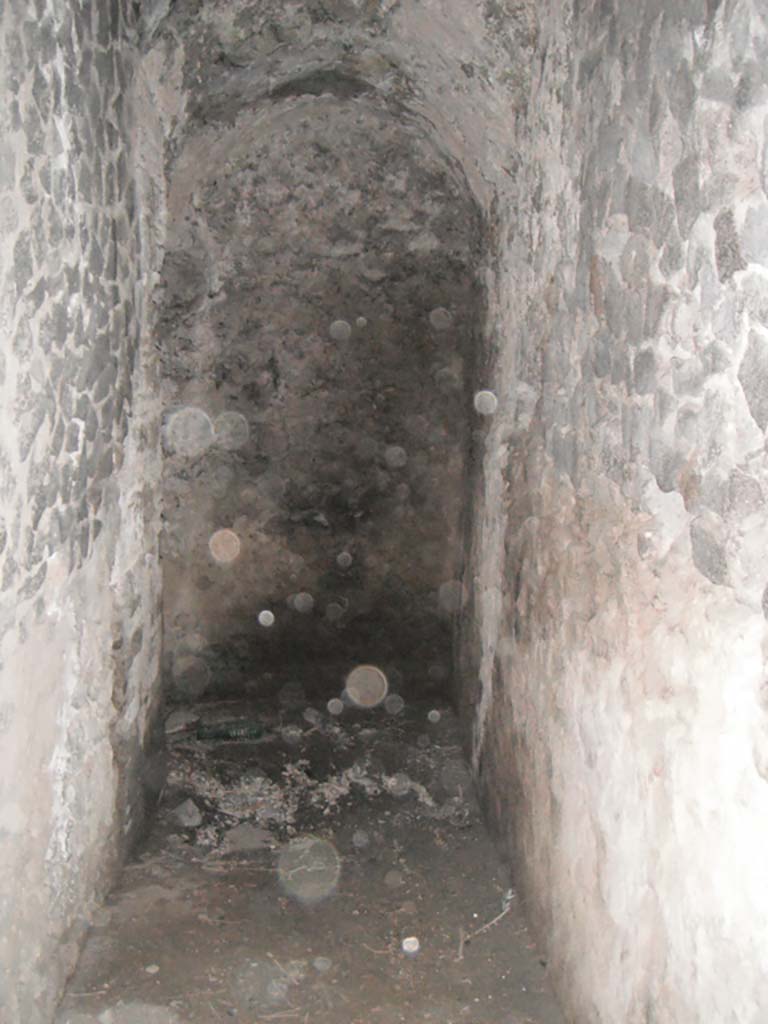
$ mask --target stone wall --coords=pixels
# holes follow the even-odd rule
[[[510,202],[504,206],[490,322],[509,332],[495,351],[494,381],[501,401],[478,484],[473,553],[475,585],[464,631],[466,665],[480,665],[479,685],[469,682],[464,699],[476,706],[475,755],[487,807],[510,851],[570,1019],[582,1023],[763,1021],[766,1011],[768,786],[764,651],[766,566],[768,281],[766,144],[768,27],[763,6],[749,2],[649,3],[579,3],[566,17],[558,3],[540,11],[539,62],[526,117],[518,122],[519,162]]]
[[[374,97],[365,83],[335,71],[320,80],[299,77],[245,108],[236,96],[216,106],[216,121],[200,129],[193,120],[173,162],[169,205],[171,219],[158,323],[165,406],[164,652],[173,693],[182,698],[254,687],[264,692],[294,674],[307,686],[338,692],[344,673],[359,661],[379,663],[404,690],[447,684],[451,660],[451,616],[461,603],[461,522],[470,418],[468,387],[480,314],[476,267],[478,216],[462,175],[423,133]]]
[[[0,846],[0,1018],[7,1024],[47,1023],[97,900],[105,893],[120,857],[140,828],[146,802],[160,781],[153,777],[152,729],[159,665],[158,471],[159,429],[145,321],[145,279],[153,259],[140,218],[146,175],[135,161],[131,3],[25,2],[3,4],[0,20],[0,62],[4,70],[0,125],[0,325]]]

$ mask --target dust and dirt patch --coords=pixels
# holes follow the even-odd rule
[[[292,701],[269,705],[254,703],[203,704],[169,730],[169,776],[155,831],[94,929],[56,1024],[133,1024],[128,1007],[149,1006],[160,1024],[212,1024],[216,1021],[376,1024],[563,1024],[545,985],[545,964],[528,937],[513,886],[482,826],[469,773],[461,757],[455,717],[448,707],[405,703],[399,714],[347,707],[338,719],[318,706]],[[225,722],[258,723],[261,735],[251,740],[198,740],[197,727]],[[177,809],[188,801],[197,810],[180,821]]]

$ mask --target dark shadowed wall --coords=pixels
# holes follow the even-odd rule
[[[361,96],[335,96],[330,78],[314,96],[315,81],[301,80],[265,107],[239,111],[234,122],[193,132],[173,168],[170,204],[172,223],[165,265],[158,343],[162,356],[166,422],[164,571],[167,668],[179,696],[256,686],[268,689],[272,681],[298,671],[304,683],[338,688],[341,673],[360,660],[379,663],[406,688],[447,683],[451,658],[451,615],[461,601],[460,529],[469,427],[467,382],[477,337],[479,292],[475,270],[479,218],[460,174],[417,130]]]

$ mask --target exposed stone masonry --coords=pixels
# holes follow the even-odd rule
[[[765,131],[768,96],[765,10],[751,4],[580,4],[569,26],[542,17],[542,63],[522,132],[514,200],[502,208],[513,243],[501,254],[495,324],[512,332],[496,357],[495,387],[505,397],[488,449],[475,520],[475,632],[467,622],[468,665],[481,661],[475,754],[489,808],[516,855],[533,914],[559,956],[560,989],[574,1021],[759,1021],[768,1003],[763,970],[766,812],[764,673],[766,492],[765,418],[768,268],[757,225],[766,222]]]
[[[20,469],[28,487],[16,490],[15,507],[6,512],[3,587],[18,585],[20,574],[26,575],[25,597],[34,594],[44,582],[46,558],[64,546],[72,568],[82,564],[99,532],[103,482],[120,468],[139,329],[130,283],[119,279],[119,267],[135,250],[136,205],[124,147],[126,64],[117,48],[120,6],[106,4],[98,14],[78,9],[53,11],[26,9],[26,16],[5,33],[7,84],[10,95],[2,146],[2,214],[7,276],[2,314],[4,332],[13,336],[13,348],[5,354],[4,386],[14,398],[3,405],[19,430],[15,445],[3,453],[7,494]]]
[[[0,110],[0,219],[2,226],[0,309],[3,342],[0,360],[0,603],[2,677],[0,699],[0,1018],[10,1023],[48,1021],[65,977],[71,969],[96,899],[112,881],[114,866],[142,820],[145,789],[138,772],[158,676],[156,521],[159,495],[153,485],[157,430],[146,432],[148,370],[141,357],[145,301],[142,279],[151,255],[141,238],[130,90],[133,68],[131,5],[114,0],[103,3],[7,3],[2,12],[3,101]]]

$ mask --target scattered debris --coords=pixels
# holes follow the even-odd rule
[[[279,700],[210,701],[199,706],[199,722],[218,729],[225,723],[258,723],[264,732],[257,742],[242,738],[199,741],[194,727],[168,733],[168,778],[156,828],[139,860],[130,866],[109,915],[108,930],[97,929],[64,1013],[77,1014],[85,999],[93,1020],[64,1016],[60,1024],[164,1024],[167,1019],[145,1015],[118,1017],[116,1008],[137,991],[151,991],[153,1002],[167,1004],[171,1024],[208,1024],[213,1020],[331,1024],[341,1021],[431,1020],[498,1024],[501,998],[512,1019],[525,1021],[533,991],[540,992],[542,964],[528,946],[517,902],[507,890],[508,874],[494,859],[492,841],[484,835],[452,712],[440,705],[441,723],[427,725],[431,703],[410,701],[399,716],[347,706],[342,719],[334,719],[294,681],[284,686]],[[506,975],[511,950],[528,965],[521,976],[516,968]],[[432,737],[428,748],[416,742],[427,727]],[[469,972],[477,988],[461,994]],[[540,1023],[558,1024],[560,1018],[551,1013]]]
[[[342,725],[315,708],[304,707],[297,721],[281,724],[286,702],[281,700],[282,712],[261,714],[258,720],[247,717],[220,719],[214,707],[197,726],[196,737],[206,742],[233,743],[259,739],[261,745],[244,761],[233,747],[233,761],[244,765],[232,778],[212,770],[207,748],[194,748],[180,724],[192,719],[178,717],[179,732],[172,733],[171,758],[168,782],[171,792],[196,795],[207,807],[207,823],[203,828],[203,816],[193,800],[186,801],[171,814],[185,828],[197,828],[196,845],[226,853],[269,848],[275,837],[269,830],[278,830],[285,839],[297,834],[300,818],[306,811],[327,819],[358,791],[368,798],[391,796],[403,802],[406,811],[412,798],[433,817],[460,828],[471,821],[471,779],[456,747],[446,753],[442,747],[419,748],[419,762],[412,765],[424,782],[404,770],[389,773],[367,753],[339,771],[327,773],[323,779],[316,778],[306,757],[291,758],[291,749],[307,744],[314,733],[341,755],[352,745],[362,742],[368,750],[384,737],[387,731],[359,721]],[[265,772],[254,760],[278,748],[282,750],[283,764],[278,774]],[[306,697],[289,683],[280,693],[287,701],[289,696],[297,714]],[[361,830],[352,840],[353,847],[361,850],[370,842]],[[236,823],[247,823],[252,831],[239,831]],[[389,719],[388,729],[400,729]]]

